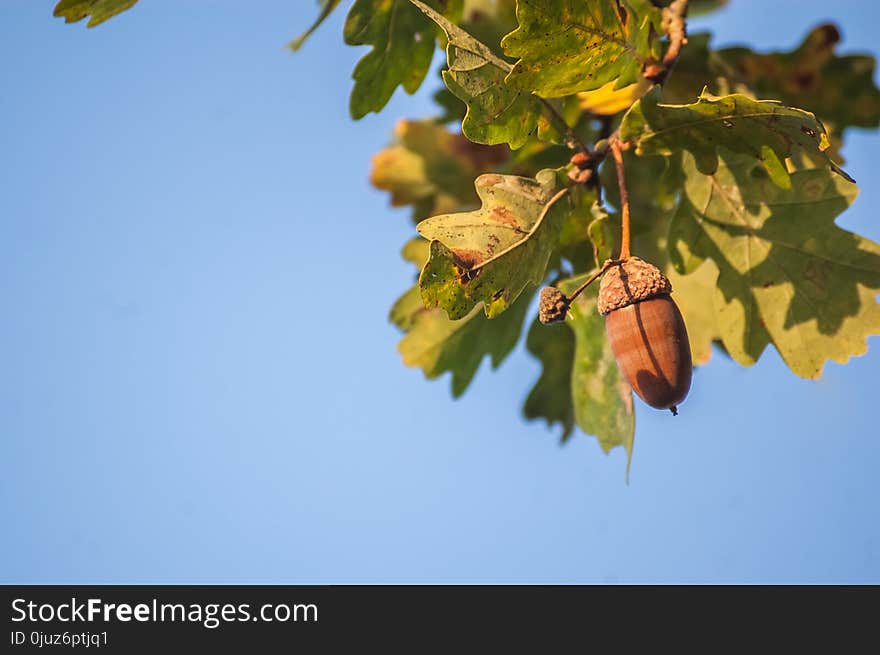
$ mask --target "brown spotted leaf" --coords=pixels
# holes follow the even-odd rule
[[[457,397],[464,393],[486,356],[490,359],[493,368],[497,368],[513,349],[520,337],[524,320],[534,289],[522,294],[511,310],[495,320],[489,320],[480,308],[476,308],[467,316],[460,320],[450,320],[442,309],[429,309],[424,307],[418,285],[412,287],[395,302],[388,319],[405,334],[398,345],[404,364],[421,368],[429,380],[450,372],[452,396]],[[400,252],[404,259],[421,268],[429,257],[429,242],[416,236],[406,243]]]
[[[534,179],[508,175],[488,174],[480,176],[475,183],[476,191],[483,204],[478,210],[436,216],[421,222],[417,227],[420,234],[431,241],[430,257],[420,276],[419,282],[425,307],[442,307],[452,319],[460,319],[469,314],[478,304],[483,303],[487,317],[493,318],[509,307],[527,286],[540,283],[545,277],[549,260],[557,244],[564,220],[571,207],[567,189],[558,190],[556,171],[544,169]]]

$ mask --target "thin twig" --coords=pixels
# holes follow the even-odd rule
[[[569,303],[575,299],[579,295],[591,284],[600,277],[612,266],[618,263],[618,261],[609,259],[605,261],[601,268],[592,275],[580,286],[571,294],[568,297]]]
[[[674,0],[663,12],[664,24],[665,30],[670,42],[669,47],[663,58],[663,64],[667,67],[667,71],[673,67],[680,54],[682,46],[687,43],[686,30],[686,18],[688,6],[688,0]]]
[[[618,138],[610,140],[610,149],[615,162],[619,188],[622,230],[621,233],[621,246],[619,260],[627,260],[630,256],[630,206],[627,187],[625,179],[625,175],[621,144]]]
[[[669,46],[661,62],[648,65],[643,72],[643,76],[653,82],[659,84],[663,83],[678,60],[682,47],[687,43],[686,28],[686,18],[688,6],[688,0],[673,0],[670,5],[662,10],[662,18],[663,28],[669,40]]]

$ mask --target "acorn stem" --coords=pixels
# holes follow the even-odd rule
[[[622,229],[621,236],[621,246],[619,260],[627,260],[630,256],[630,207],[627,186],[626,186],[624,166],[621,145],[619,139],[613,139],[610,145],[611,152],[615,162],[619,188]]]
[[[592,275],[568,297],[569,302],[574,300],[579,295],[592,283],[601,276],[613,265],[620,262],[610,259],[605,261],[601,268]]]

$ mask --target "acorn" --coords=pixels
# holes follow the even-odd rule
[[[675,416],[678,406],[685,398],[690,388],[692,376],[692,359],[686,327],[680,311],[671,297],[672,285],[657,267],[636,257],[630,257],[609,267],[602,279],[598,296],[598,312],[605,316],[606,333],[620,371],[637,395],[649,405],[659,409],[670,409]]]

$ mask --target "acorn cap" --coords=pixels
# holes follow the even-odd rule
[[[554,287],[546,287],[541,290],[539,306],[539,319],[542,324],[551,324],[560,322],[564,320],[567,314],[570,304],[569,300],[562,291]]]
[[[617,309],[660,295],[669,295],[672,291],[672,285],[657,267],[637,257],[631,257],[626,260],[610,267],[605,273],[601,281],[597,306],[600,314],[605,315]]]

